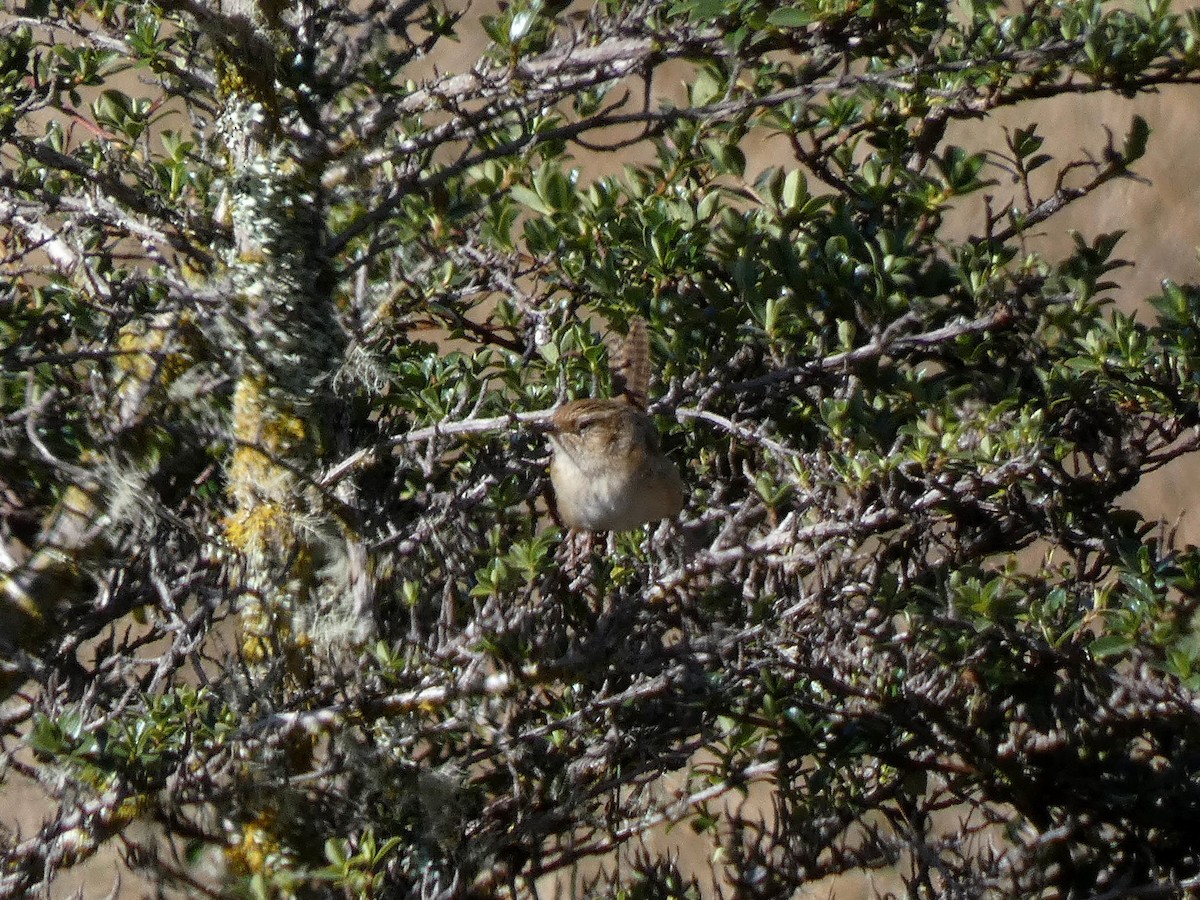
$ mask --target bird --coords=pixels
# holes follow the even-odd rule
[[[546,428],[551,448],[550,476],[560,519],[568,528],[587,531],[624,531],[677,515],[684,505],[684,485],[675,464],[661,451],[659,434],[646,410],[650,365],[648,330],[644,318],[635,317],[612,364],[615,398],[586,398],[567,403],[555,410]]]

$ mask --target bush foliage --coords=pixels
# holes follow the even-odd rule
[[[0,896],[27,896],[108,844],[161,886],[206,896],[543,896],[568,890],[614,897],[784,897],[843,872],[896,872],[911,897],[1164,896],[1200,883],[1200,664],[1192,621],[1200,593],[1200,556],[1120,503],[1142,477],[1198,449],[1200,287],[1165,283],[1151,325],[1108,308],[1120,273],[1119,234],[1079,234],[1061,259],[1035,250],[1064,207],[1136,174],[1150,131],[1138,116],[1079,155],[1057,155],[1033,121],[1037,99],[1111,91],[1124,96],[1200,80],[1200,16],[1159,3],[967,2],[688,0],[576,4],[517,0],[489,13],[443,2],[32,0],[0,21],[0,281],[1,779],[37,781],[52,807],[45,824],[0,848]],[[549,517],[543,443],[531,429],[557,401],[611,391],[604,338],[638,315],[650,321],[655,362],[652,410],[689,487],[680,522],[616,535],[565,535]],[[696,880],[655,842],[667,827],[687,824],[715,853]],[[978,121],[1011,106],[1031,111],[994,146],[969,146]]]

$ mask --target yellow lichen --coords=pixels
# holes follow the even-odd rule
[[[159,315],[149,322],[141,321],[133,322],[121,329],[117,339],[118,355],[115,360],[118,368],[132,376],[135,384],[140,387],[157,378],[156,387],[162,389],[168,387],[195,364],[203,340],[188,313]]]
[[[271,861],[280,858],[282,849],[279,841],[275,837],[274,823],[270,814],[262,813],[257,819],[242,826],[240,839],[227,848],[226,859],[235,874],[246,876],[265,874]]]
[[[241,447],[250,450],[258,450],[271,456],[279,457],[301,449],[311,438],[310,430],[305,419],[295,413],[280,408],[265,397],[266,383],[264,377],[257,375],[247,375],[241,379],[235,391],[233,403],[234,415],[234,434]]]
[[[266,500],[261,500],[251,507],[242,509],[225,517],[226,536],[232,546],[244,553],[261,552],[268,547],[287,553],[293,549],[296,542],[295,532],[290,527],[289,518],[279,506]]]

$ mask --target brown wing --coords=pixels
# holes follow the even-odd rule
[[[650,369],[649,341],[646,320],[639,315],[630,320],[627,336],[611,355],[614,392],[639,409],[645,410],[647,406]]]

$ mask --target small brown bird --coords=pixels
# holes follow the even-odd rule
[[[548,430],[553,452],[550,469],[559,515],[568,528],[597,531],[620,531],[676,515],[683,508],[683,484],[675,465],[661,453],[658,433],[645,411],[649,376],[649,345],[645,321],[639,317],[631,322],[629,333],[613,365],[614,383],[623,399],[581,399],[564,405],[554,413]]]

